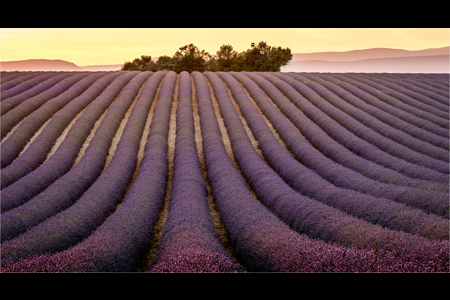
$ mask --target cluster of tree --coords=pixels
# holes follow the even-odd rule
[[[263,42],[256,45],[252,44],[251,48],[239,53],[233,49],[232,45],[222,45],[215,55],[210,54],[204,50],[201,50],[191,43],[182,47],[171,57],[166,55],[153,59],[149,56],[143,55],[139,58],[135,58],[133,61],[124,63],[122,70],[159,71],[174,71],[178,73],[185,71],[191,72],[196,71],[202,72],[207,71],[266,71],[275,72],[280,71],[281,66],[285,66],[292,58],[291,50],[288,48],[272,47]]]

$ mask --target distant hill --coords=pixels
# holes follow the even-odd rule
[[[31,59],[27,60],[9,61],[0,62],[1,71],[115,71],[120,69],[122,65],[121,64],[109,65],[98,65],[78,66],[75,64],[64,60],[56,59],[52,60],[48,59]]]
[[[450,47],[437,48],[413,51],[398,49],[382,48],[378,48],[340,52],[297,53],[293,53],[293,59],[287,66],[281,67],[281,72],[370,72],[403,73],[450,73],[449,61]]]
[[[75,64],[67,61],[57,59],[53,60],[45,59],[28,59],[30,60],[6,61],[0,63],[1,71],[85,71]]]
[[[291,62],[302,60],[312,60],[335,61],[353,61],[366,59],[379,58],[404,57],[420,56],[443,55],[450,55],[450,47],[442,47],[440,48],[433,48],[422,50],[413,51],[409,50],[400,49],[384,48],[373,48],[369,49],[357,50],[338,52],[326,52],[304,53],[293,53],[293,58]]]

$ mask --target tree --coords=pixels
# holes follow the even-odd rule
[[[135,58],[132,62],[125,62],[121,70],[159,71],[164,70],[174,71],[178,73],[182,71],[187,71],[191,73],[195,71],[203,72],[208,71],[264,71],[277,72],[281,70],[281,66],[286,65],[293,57],[289,48],[273,47],[269,46],[266,42],[262,41],[255,46],[253,42],[251,48],[239,53],[235,51],[231,45],[222,45],[214,57],[204,50],[201,50],[193,44],[183,46],[171,57],[165,55],[160,57],[154,62],[150,56],[143,55],[139,58]]]
[[[132,71],[136,70],[141,71],[151,70],[155,68],[154,63],[151,58],[151,56],[141,55],[141,58],[136,58],[131,62],[125,62],[121,70],[128,70]]]
[[[217,71],[230,71],[231,67],[234,63],[238,53],[234,50],[232,46],[228,44],[229,45],[222,45],[218,51],[216,53],[217,67]]]
[[[280,47],[273,47],[269,46],[266,42],[261,41],[259,44],[244,52],[244,56],[242,66],[242,70],[247,71],[280,71],[281,66],[286,65],[292,58],[291,50],[288,48],[284,49]]]
[[[160,56],[156,62],[156,70],[154,71],[173,70],[175,65],[175,64],[174,60],[170,57],[166,55],[162,56]]]
[[[206,64],[211,58],[210,54],[204,50],[200,51],[198,47],[197,47],[191,43],[191,44],[180,47],[178,51],[174,54],[173,58],[175,62],[174,69],[175,72],[179,73],[182,71],[188,71],[190,74],[194,71],[204,72],[206,69]]]

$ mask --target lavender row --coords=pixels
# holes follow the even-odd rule
[[[79,74],[73,75],[58,82],[51,86],[47,86],[47,89],[41,93],[37,95],[27,99],[6,113],[1,117],[1,138],[3,139],[12,129],[16,125],[31,113],[37,109],[49,100],[57,96],[65,91],[83,78],[89,75],[86,73],[81,73]],[[1,104],[6,104],[8,100],[2,101]],[[26,93],[22,93],[22,95]]]
[[[302,164],[283,148],[255,107],[249,102],[242,88],[233,83],[231,79],[218,73],[232,87],[234,99],[238,102],[242,112],[248,123],[268,164],[296,191],[309,198],[316,200],[343,211],[351,215],[393,230],[399,230],[436,239],[448,239],[448,221],[437,216],[427,214],[420,210],[411,208],[403,204],[393,202],[387,199],[376,197],[352,190],[341,188],[326,180],[313,170]],[[308,157],[310,149],[301,146],[302,142],[292,143],[295,139],[302,141],[291,124],[287,124],[284,116],[279,113],[278,109],[271,104],[269,100],[255,82],[243,74],[231,73],[245,87],[262,111],[262,114],[267,115],[281,137],[285,139],[288,148],[292,146],[291,151]],[[303,144],[307,142],[303,138]]]
[[[420,164],[442,172],[448,174],[449,151],[420,140],[388,125],[365,112],[349,104],[339,96],[341,96],[339,87],[333,86],[329,84],[325,87],[316,81],[308,81],[304,86],[304,95],[311,101],[316,104],[322,99],[330,103],[339,109],[334,109],[332,117],[337,120],[350,131],[355,132],[360,136],[369,141],[381,149],[387,152],[416,164]],[[313,75],[305,74],[306,78],[315,78]],[[295,76],[299,79],[304,78],[303,76]],[[340,94],[338,97],[335,93]]]
[[[268,81],[256,74],[250,73],[240,73],[231,72],[245,87],[261,109],[262,113],[268,118],[294,157],[306,167],[314,171],[307,179],[299,174],[299,178],[291,177],[284,180],[301,180],[310,183],[310,188],[315,191],[307,195],[311,197],[317,193],[322,193],[327,190],[315,182],[322,177],[322,183],[343,188],[341,192],[353,193],[358,192],[362,193],[358,201],[365,204],[364,206],[359,205],[355,208],[350,202],[343,201],[341,209],[362,218],[367,218],[372,222],[377,220],[381,214],[383,222],[388,222],[391,217],[387,217],[392,211],[408,209],[402,203],[410,205],[441,216],[448,216],[448,192],[431,191],[410,187],[405,187],[379,182],[366,177],[359,173],[337,163],[324,155],[310,144],[286,117],[295,112],[291,122],[297,123],[302,117],[303,113],[285,98],[279,90]],[[384,210],[376,212],[380,207],[376,202],[393,206],[390,213]],[[264,92],[276,103],[279,109],[273,105]],[[324,196],[321,201],[332,201],[329,196]],[[364,197],[369,195],[376,196],[363,201]],[[321,176],[313,180],[314,172]],[[357,200],[355,195],[347,200]],[[418,217],[419,212],[411,212]],[[402,221],[397,226],[405,226]],[[337,200],[333,198],[333,203],[338,204]],[[339,200],[346,200],[348,196]]]
[[[316,81],[326,87],[331,91],[338,95],[349,103],[381,121],[385,127],[391,126],[417,139],[424,141],[433,145],[444,149],[448,151],[449,148],[448,133],[445,129],[436,125],[433,127],[442,129],[446,134],[439,135],[424,129],[408,122],[402,120],[397,117],[397,113],[390,114],[384,111],[366,103],[366,102],[381,103],[378,99],[356,87],[343,83],[333,77],[325,75],[320,75]],[[400,111],[400,116],[402,111],[397,109],[396,111]],[[407,115],[411,116],[410,114],[406,113]]]
[[[2,201],[1,206],[2,213],[23,204],[46,189],[51,184],[70,170],[81,148],[96,122],[107,108],[115,99],[123,88],[138,72],[130,72],[122,75],[116,79],[90,104],[70,129],[67,135],[53,155],[48,158],[45,162],[33,171],[24,176],[7,187],[1,190]]]
[[[439,105],[440,108],[449,111],[448,105],[449,99],[448,92],[448,88],[444,90],[442,85],[437,85],[429,81],[425,83],[418,80],[415,80],[409,77],[398,77],[393,74],[388,73],[383,75],[379,74],[371,74],[371,76],[375,76],[376,78],[383,79],[394,84],[396,84],[402,87],[426,96],[444,105]]]
[[[342,90],[337,90],[332,87],[332,91],[313,81],[303,84],[299,79],[305,78],[294,75],[296,81],[289,80],[292,86],[302,95],[336,122],[338,122],[347,133],[344,134],[359,138],[372,148],[378,148],[377,152],[386,152],[385,156],[397,158],[415,165],[422,166],[427,168],[447,175],[449,171],[447,160],[448,160],[448,150],[437,147],[417,139],[378,120],[369,114],[353,106],[339,97],[347,98],[339,92],[344,92],[345,95],[351,97],[349,94]],[[388,166],[392,163],[385,163],[384,166]],[[335,93],[339,93],[338,97]]]
[[[116,78],[121,75],[120,71],[109,74],[105,74],[91,85],[80,95],[72,100],[60,110],[52,116],[49,122],[42,131],[30,145],[9,165],[1,169],[1,190],[35,169],[44,162],[53,145],[66,127],[76,116],[82,110],[90,103]],[[2,149],[2,156],[4,155]],[[1,146],[4,147],[3,143]]]
[[[354,85],[381,100],[379,104],[384,103],[401,110],[426,121],[434,124],[448,131],[449,125],[447,119],[440,117],[433,113],[426,110],[425,107],[416,107],[408,103],[405,99],[408,100],[406,95],[390,90],[382,85],[358,76],[348,76],[351,74],[339,74],[339,79],[350,83]],[[330,74],[330,76],[334,76],[336,74]],[[436,133],[440,133],[437,130]]]
[[[410,77],[400,76],[404,82],[415,84],[426,89],[430,86],[432,87],[435,92],[437,92],[442,95],[447,96],[449,91],[449,86],[448,79],[444,81],[440,81],[431,79],[426,79],[418,78],[410,79]]]
[[[373,145],[383,151],[393,156],[404,160],[416,165],[420,165],[445,174],[449,173],[448,158],[448,150],[437,147],[413,138],[405,134],[398,130],[382,130],[378,132],[377,126],[383,127],[384,123],[377,120],[366,113],[351,106],[332,92],[314,81],[308,81],[305,85],[298,81],[297,91],[301,91],[301,94],[318,107],[326,111],[328,115],[338,122],[350,132]],[[364,122],[358,115],[365,116]],[[296,78],[303,78],[296,75]]]
[[[124,116],[137,94],[144,81],[148,78],[151,72],[145,72],[134,76],[121,92],[117,99],[112,103],[90,142],[88,147],[85,153],[79,162],[69,171],[54,182],[42,192],[34,197],[25,204],[10,210],[2,214],[1,224],[2,228],[1,236],[3,241],[11,239],[72,205],[93,183],[98,178],[104,167],[111,143]]]
[[[225,150],[218,123],[215,117],[208,86],[203,75],[198,72],[193,72],[199,109],[204,152],[207,172],[216,206],[227,231],[237,259],[249,271],[306,272],[322,272],[333,271],[342,272],[365,271],[383,271],[404,270],[408,269],[412,271],[423,270],[429,268],[443,270],[448,267],[448,259],[444,257],[448,252],[448,243],[442,243],[441,251],[437,251],[438,259],[432,258],[433,264],[423,261],[424,256],[420,256],[406,254],[403,258],[392,253],[373,250],[358,250],[353,247],[346,247],[330,244],[317,240],[313,240],[292,230],[261,204],[251,195],[243,179],[234,167]],[[414,270],[408,268],[414,266]]]
[[[334,83],[345,89],[366,103],[366,105],[360,105],[360,107],[365,107],[370,113],[379,118],[383,118],[383,113],[388,114],[391,119],[390,123],[392,122],[394,126],[398,124],[398,128],[404,127],[396,120],[398,119],[402,120],[426,131],[448,139],[449,135],[449,130],[442,127],[426,119],[417,116],[400,108],[382,101],[374,95],[378,93],[385,94],[366,84],[343,76],[343,74],[332,74],[324,76],[319,76]],[[413,131],[409,131],[410,135]]]
[[[10,75],[10,79],[2,77],[2,82],[0,86],[1,92],[0,96],[2,101],[10,97],[18,94],[32,87],[42,81],[52,76],[54,76],[58,73],[47,73],[33,72],[31,73],[18,73],[14,76]],[[22,87],[16,88],[19,84]],[[4,80],[7,79],[8,81]]]
[[[281,179],[279,175],[267,165],[254,148],[232,103],[223,84],[216,74],[204,72],[212,86],[228,133],[235,158],[242,173],[260,201],[291,228],[312,238],[317,238],[330,242],[336,242],[348,246],[354,245],[360,248],[382,249],[386,250],[407,249],[412,252],[418,247],[434,249],[435,245],[424,238],[398,231],[388,230],[378,225],[374,225],[317,201],[301,195],[295,191]],[[248,99],[237,81],[225,73],[217,73],[225,81],[233,94],[241,102],[247,116],[258,113],[255,108],[251,109]],[[273,150],[275,146],[267,141],[261,148],[266,147],[272,151],[263,151],[277,160],[281,160],[283,156]]]
[[[380,96],[380,100],[390,103],[404,110],[412,113],[417,116],[421,117],[430,121],[444,128],[448,129],[449,127],[448,112],[442,111],[418,101],[404,94],[394,90],[384,85],[374,81],[358,76],[350,74],[346,74],[346,77],[353,79],[366,84],[379,90],[384,92],[382,93],[378,93],[377,97]]]
[[[421,92],[416,91],[418,88],[414,86],[405,87],[396,83],[392,82],[388,80],[389,75],[385,78],[380,77],[376,74],[368,74],[364,73],[360,76],[364,81],[364,79],[380,84],[384,85],[386,88],[399,93],[407,97],[412,105],[416,105],[418,104],[428,108],[433,111],[439,111],[439,113],[449,112],[448,101],[448,96],[444,96],[433,94],[437,98],[435,99],[430,98],[428,91],[422,89]]]
[[[137,164],[137,154],[148,113],[159,82],[163,76],[162,72],[149,79],[150,83],[143,91],[132,110],[110,164],[73,205],[40,223],[14,239],[3,243],[2,252],[4,257],[11,258],[27,257],[38,254],[59,252],[73,246],[91,234],[93,230],[102,224],[107,217],[115,210],[117,204],[121,202],[130,183]],[[123,93],[130,92],[130,98],[134,99],[147,75],[137,77],[124,89]],[[131,89],[135,90],[134,94]]]
[[[28,72],[12,71],[0,71],[0,88],[1,90],[5,90],[8,88],[3,88],[2,85],[4,83],[17,79],[18,77],[25,76],[29,74],[33,74],[37,72]]]
[[[24,86],[25,90],[21,91],[21,93],[1,101],[0,107],[2,116],[25,101],[31,98],[35,97],[44,92],[46,92],[49,88],[53,87],[60,82],[65,79],[75,75],[80,75],[80,73],[49,73],[41,76],[44,76],[45,80],[34,86],[30,88],[29,86],[25,87]]]
[[[344,126],[337,122],[332,116],[337,115],[348,121],[348,117],[333,106],[319,97],[310,89],[289,76],[274,74],[261,74],[261,76],[268,80],[273,84],[297,106],[288,111],[287,115],[301,131],[314,147],[333,160],[372,179],[383,182],[408,186],[415,186],[430,189],[448,190],[448,175],[395,157],[385,152],[347,130]],[[300,90],[310,99],[314,99],[317,106],[313,105],[300,94]],[[439,183],[433,183],[429,181],[439,181]]]
[[[64,251],[53,254],[45,254],[27,259],[21,259],[17,261],[11,260],[2,260],[2,271],[15,270],[21,272],[124,272],[135,271],[139,266],[145,254],[149,247],[153,230],[162,208],[166,189],[168,170],[168,128],[171,108],[177,75],[173,72],[169,72],[164,78],[154,111],[149,134],[144,153],[137,175],[125,197],[124,201],[110,217],[87,238],[80,243]],[[163,130],[154,124],[165,125]]]
[[[385,77],[381,77],[377,74],[362,74],[362,77],[369,79],[381,84],[385,85],[390,88],[397,91],[402,93],[420,102],[436,108],[440,110],[448,112],[449,110],[448,103],[449,105],[449,99],[448,95],[440,95],[433,92],[428,89],[424,89],[412,84],[407,84],[400,81],[393,82],[389,80],[389,75]]]
[[[2,141],[1,146],[1,164],[2,168],[8,166],[20,153],[28,142],[46,121],[50,119],[53,115],[76,97],[80,95],[100,77],[105,74],[95,73],[84,78],[72,86],[64,92],[46,102],[41,106],[27,116],[18,126],[10,136]]]
[[[367,77],[363,74],[358,76],[343,74],[330,74],[331,76],[339,78],[343,81],[345,81],[357,86],[383,101],[376,104],[378,105],[386,105],[387,103],[391,110],[395,107],[396,109],[412,115],[412,118],[421,120],[432,125],[441,127],[441,131],[444,129],[448,130],[449,126],[448,121],[448,108],[445,107],[445,104],[439,103],[439,107],[436,107],[417,100],[395,90],[389,88],[389,86],[375,82],[373,78]],[[430,127],[437,133],[439,133],[438,128]],[[448,96],[447,98],[447,104],[448,102]],[[446,136],[448,137],[448,132]]]
[[[176,118],[176,140],[175,144],[173,185],[171,190],[169,212],[165,223],[154,266],[151,268],[151,272],[221,272],[242,271],[242,267],[234,264],[220,243],[207,202],[207,189],[204,180],[197,151],[194,133],[195,133],[192,102],[192,91],[190,73],[181,71],[179,78],[178,103]],[[215,259],[201,259],[201,257],[213,258]]]

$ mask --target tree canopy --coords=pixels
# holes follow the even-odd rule
[[[289,48],[273,47],[262,41],[256,45],[252,44],[251,48],[239,53],[233,49],[231,45],[222,45],[215,55],[210,54],[204,50],[201,50],[193,44],[186,45],[179,48],[172,57],[165,55],[152,60],[151,56],[143,55],[139,58],[135,58],[133,61],[124,63],[122,70],[159,71],[174,71],[178,73],[182,71],[187,71],[190,73],[194,71],[267,71],[276,72],[281,70],[281,66],[285,66],[292,58],[291,50]]]

